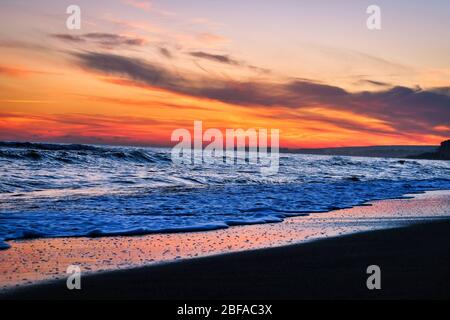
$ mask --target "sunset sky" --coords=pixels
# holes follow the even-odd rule
[[[450,1],[386,0],[305,1],[301,0],[159,0],[58,1],[0,0],[0,140],[147,145],[170,145],[170,133],[177,128],[192,128],[194,120],[202,120],[205,128],[280,128],[281,145],[285,147],[321,147],[406,144],[436,144],[450,136]],[[66,9],[71,3],[81,7],[81,30],[66,29]],[[367,7],[372,4],[380,6],[382,14],[382,30],[367,30]]]

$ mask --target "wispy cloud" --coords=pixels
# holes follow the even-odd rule
[[[168,49],[164,47],[159,47],[158,49],[159,53],[165,57],[170,59],[174,57],[173,56],[172,52]]]
[[[56,101],[48,100],[39,100],[21,99],[20,100],[14,99],[0,99],[0,102],[4,103],[19,104],[52,104],[56,103]]]
[[[81,43],[92,43],[100,46],[106,48],[111,48],[125,46],[144,46],[147,42],[144,38],[138,37],[133,37],[108,33],[87,33],[81,35],[59,34],[51,34],[50,36],[56,39],[68,42]]]
[[[229,55],[219,54],[214,54],[202,51],[194,51],[187,54],[192,57],[206,60],[214,62],[228,65],[236,67],[244,67],[254,72],[262,74],[268,74],[272,71],[266,68],[261,68],[247,63],[247,62],[234,58]]]
[[[197,38],[201,41],[205,43],[213,44],[217,43],[229,41],[224,37],[213,33],[208,32],[204,32],[196,35]]]
[[[165,10],[158,8],[154,5],[152,1],[144,0],[122,0],[122,3],[129,6],[133,7],[137,9],[142,10],[149,12],[155,13],[159,15],[166,16],[173,16],[176,14],[175,13]]]
[[[151,1],[139,0],[123,0],[122,2],[127,5],[131,6],[135,8],[140,9],[147,11],[150,11],[148,10],[152,9],[152,5]]]
[[[56,75],[56,73],[54,73],[43,71],[32,70],[24,68],[20,68],[4,66],[0,65],[0,75],[4,75],[14,77],[26,77],[32,75]]]
[[[48,47],[40,44],[22,41],[14,40],[0,40],[0,48],[17,49],[31,50],[36,51],[36,50],[43,51],[48,51],[51,49]]]
[[[189,55],[193,57],[200,58],[216,62],[232,65],[239,65],[242,63],[226,55],[213,54],[209,53],[200,51],[195,51],[197,52],[190,52]]]
[[[373,80],[367,79],[362,79],[358,82],[362,84],[367,84],[379,87],[390,87],[393,85],[385,82]]]

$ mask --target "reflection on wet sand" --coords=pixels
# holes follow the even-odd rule
[[[205,232],[170,234],[160,234],[131,237],[77,238],[41,239],[21,241],[11,241],[11,248],[0,252],[0,284],[4,288],[45,280],[65,277],[68,265],[79,265],[84,273],[136,267],[153,263],[159,263],[194,257],[291,244],[364,231],[403,226],[431,219],[450,218],[450,191],[435,191],[418,195],[411,199],[387,200],[374,202],[370,205],[323,213],[316,213],[302,217],[290,218],[281,223],[233,227],[228,229]]]

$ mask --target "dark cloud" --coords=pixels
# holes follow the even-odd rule
[[[273,72],[270,69],[264,68],[259,67],[251,65],[247,65],[247,66],[249,69],[258,73],[265,74],[269,74]]]
[[[50,36],[56,39],[65,41],[70,42],[84,42],[86,41],[82,36],[66,34],[53,34]]]
[[[173,56],[172,52],[168,49],[163,47],[159,47],[158,50],[160,54],[169,59],[172,59],[173,57]]]
[[[440,94],[442,94],[450,96],[450,87],[439,87],[438,88],[434,88],[430,91]]]
[[[232,66],[237,66],[247,68],[252,71],[258,73],[263,74],[267,74],[271,73],[271,70],[265,68],[261,68],[253,65],[248,64],[244,61],[240,61],[227,55],[213,54],[201,51],[192,52],[188,53],[189,56],[193,57],[207,60]]]
[[[349,93],[342,89],[338,87],[313,82],[309,82],[304,80],[294,80],[285,86],[288,92],[294,95],[294,98],[302,98],[302,100],[308,103],[314,102],[325,103],[333,103],[337,101],[341,101],[348,97]]]
[[[212,54],[200,51],[195,51],[197,52],[190,52],[189,55],[198,58],[200,58],[212,61],[235,66],[237,65],[241,65],[242,64],[238,61],[232,58],[227,55],[224,55]]]
[[[141,46],[145,44],[145,40],[141,38],[131,37],[113,34],[105,33],[89,33],[84,35],[85,40],[86,39],[91,39],[99,42],[104,45],[118,46],[122,45],[133,46]]]
[[[122,46],[141,46],[145,45],[146,41],[142,38],[132,37],[107,33],[89,33],[80,35],[60,34],[51,34],[50,36],[56,39],[68,42],[72,42],[76,43],[87,42],[99,45],[106,48],[110,48]]]
[[[79,60],[82,66],[90,70],[101,72],[106,74],[123,76],[145,84],[175,91],[185,83],[185,80],[179,77],[173,75],[168,71],[160,67],[135,58],[129,58],[117,55],[102,53],[86,52],[84,53],[78,53],[74,54]]]
[[[269,92],[271,86],[263,89],[264,84],[244,83],[238,83],[231,81],[226,81],[210,79],[192,79],[178,74],[174,74],[164,68],[139,59],[104,53],[85,52],[73,54],[78,59],[81,66],[90,70],[100,72],[106,74],[124,77],[148,86],[157,87],[179,93],[218,100],[226,102],[248,105],[269,105],[276,104],[277,98],[264,93],[264,91]]]
[[[387,90],[376,92],[364,92],[351,95],[352,99],[348,101],[347,105],[338,105],[339,107],[347,109],[360,114],[364,114],[387,122],[393,125],[397,129],[407,131],[434,133],[433,127],[443,125],[450,126],[450,97],[443,94],[421,89],[414,89],[398,86]]]
[[[368,84],[381,87],[388,87],[392,86],[391,84],[379,81],[371,80],[367,79],[363,79],[359,81],[359,82],[363,84]]]
[[[400,131],[428,133],[436,133],[433,128],[437,126],[450,126],[450,96],[443,93],[444,89],[438,91],[408,88],[399,86],[376,92],[367,91],[352,93],[338,87],[304,80],[295,79],[285,82],[241,82],[209,78],[200,79],[195,77],[175,74],[164,68],[143,60],[121,56],[101,53],[86,52],[73,54],[78,58],[80,65],[92,71],[122,77],[142,85],[160,88],[183,94],[246,106],[278,106],[290,108],[298,108],[315,106],[346,111],[375,118],[383,121]]]

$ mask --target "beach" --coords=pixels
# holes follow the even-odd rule
[[[449,298],[450,219],[450,58],[450,1],[401,0],[371,4],[356,0],[338,1],[212,1],[102,0],[67,4],[54,0],[0,1],[0,299],[131,299],[174,300],[211,299],[408,299]],[[295,302],[290,304],[299,314],[303,311]]]
[[[435,191],[417,195],[413,198],[376,201],[363,206],[287,219],[281,223],[233,227],[217,231],[128,237],[41,239],[11,242],[11,248],[1,253],[1,283],[8,283],[1,292],[0,298],[75,299],[121,298],[158,299],[317,299],[392,298],[450,298],[450,272],[450,193],[446,191]],[[78,264],[85,273],[82,279],[82,290],[69,291],[66,287],[65,270],[68,264]],[[366,288],[367,268],[370,264],[380,266],[382,277],[382,289],[371,291]]]

